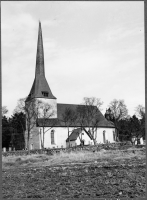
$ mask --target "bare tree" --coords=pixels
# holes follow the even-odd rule
[[[20,98],[17,102],[17,106],[15,108],[13,112],[13,114],[23,112],[25,115],[25,102],[26,98]]]
[[[140,130],[144,139],[145,139],[145,107],[141,105],[138,105],[136,108],[136,114],[140,120]]]
[[[2,106],[2,116],[3,116],[8,113],[8,111],[7,106]]]
[[[128,117],[128,111],[127,107],[124,102],[124,100],[120,100],[114,99],[114,100],[110,102],[109,106],[113,115],[113,122],[116,128],[117,134],[117,139],[119,139],[119,121],[122,119],[124,119]]]
[[[24,109],[25,109],[26,117],[26,122],[27,138],[27,148],[29,152],[30,148],[30,143],[29,145],[30,141],[29,143],[30,139],[30,135],[31,131],[36,125],[36,121],[38,117],[38,104],[39,104],[37,100],[35,99],[32,100],[26,103]]]
[[[45,133],[49,130],[55,125],[56,121],[53,121],[55,122],[51,124],[50,128],[49,128],[45,130],[46,126],[46,124],[49,118],[50,119],[55,113],[55,111],[51,105],[47,103],[45,103],[41,101],[38,107],[38,118],[42,118],[40,120],[40,122],[43,132],[43,134],[41,138],[41,134],[40,132],[41,144],[42,148],[44,148],[44,141]]]
[[[142,105],[138,105],[135,109],[135,114],[137,117],[141,119],[145,117],[145,107]]]
[[[80,124],[81,128],[81,130],[82,128],[93,141],[95,145],[96,143],[97,135],[97,131],[99,120],[99,110],[100,110],[103,103],[99,98],[91,97],[85,97],[84,100],[83,105],[78,106],[77,111],[78,121]],[[89,127],[88,128],[88,130],[86,130],[85,126]]]
[[[95,106],[101,111],[102,110],[101,105],[102,107],[103,103],[100,98],[92,97],[84,97],[83,100],[83,104],[89,106]]]
[[[30,148],[30,144],[29,143],[30,139],[30,135],[31,131],[36,125],[36,121],[38,117],[39,113],[38,106],[39,108],[40,103],[41,102],[36,99],[32,99],[31,101],[25,103],[26,98],[21,98],[20,100],[19,98],[16,108],[14,109],[14,113],[19,112],[17,113],[21,112],[25,113],[26,117],[26,131],[25,144],[25,148],[27,148],[29,152]]]
[[[69,145],[70,148],[70,140],[69,135],[70,133],[69,128],[70,126],[74,126],[75,125],[76,117],[77,119],[76,112],[69,107],[68,107],[64,110],[66,111],[62,114],[62,119],[60,120],[64,123],[68,130]]]
[[[76,111],[76,117],[77,115],[76,124],[77,122],[79,127],[80,125],[81,132],[83,131],[82,130],[86,131],[85,130],[84,126],[85,128],[86,119],[85,121],[86,111],[86,107],[83,105],[78,105]],[[80,134],[77,133],[81,144],[82,144],[82,133],[81,133],[81,137],[80,138]],[[90,136],[88,133],[89,137],[90,137]]]
[[[124,102],[124,100],[119,100],[113,99],[115,100],[111,101],[109,106],[113,114],[115,119],[118,120],[120,120],[126,118],[128,115],[128,111],[127,107]]]

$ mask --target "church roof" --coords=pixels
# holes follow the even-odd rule
[[[69,108],[73,110],[76,110],[77,106],[82,106],[84,105],[70,104],[64,104],[58,103],[57,106],[57,118],[52,118],[44,120],[42,119],[38,119],[37,122],[37,126],[41,127],[43,123],[45,127],[52,127],[50,126],[59,127],[66,127],[66,126],[63,120],[62,121],[62,116],[66,109]],[[115,127],[113,123],[106,120],[105,118],[99,110],[98,111],[98,121],[99,119],[98,127],[110,127],[114,128]],[[77,121],[76,124],[72,124],[68,127],[80,127],[80,125]],[[84,127],[89,126],[86,124],[84,124]],[[92,127],[92,124],[91,125]]]
[[[34,98],[43,98],[52,99],[56,99],[56,97],[54,97],[49,86],[47,81],[45,77],[44,59],[43,41],[42,34],[41,23],[39,22],[38,40],[37,47],[36,61],[36,65],[35,78],[32,87],[28,96],[26,100],[27,101],[28,101]]]

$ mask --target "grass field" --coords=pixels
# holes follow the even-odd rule
[[[100,162],[104,162],[109,161],[107,162],[116,161],[122,160],[120,161],[136,158],[141,159],[145,159],[145,154],[142,153],[142,151],[136,151],[135,153],[131,152],[130,153],[117,150],[118,151],[110,151],[102,150],[98,152],[90,152],[84,151],[65,153],[61,152],[60,154],[55,154],[51,156],[43,154],[39,155],[40,154],[36,155],[18,156],[13,156],[3,157],[2,160],[2,167],[3,169],[7,168],[20,167],[25,167],[29,166],[33,167],[38,166],[36,167],[43,166],[48,166],[64,164],[69,163],[80,163],[84,162],[84,163],[88,162],[92,162],[96,161]]]
[[[115,151],[110,151],[102,150],[98,152],[81,151],[77,152],[55,154],[51,156],[43,154],[23,156],[10,156],[2,158],[2,171],[3,185],[2,189],[3,193],[3,198],[48,198],[53,199],[84,198],[88,197],[92,198],[100,198],[105,197],[109,198],[116,197],[145,197],[145,185],[146,157],[144,151],[125,152],[117,150]]]

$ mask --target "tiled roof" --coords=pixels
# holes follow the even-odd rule
[[[66,109],[67,108],[69,108],[73,110],[76,110],[77,106],[82,106],[84,105],[70,104],[57,104],[57,117],[59,118],[50,119],[46,119],[45,122],[45,127],[52,127],[50,126],[59,127],[65,127],[65,124],[62,119],[62,116]],[[99,110],[98,111],[98,118],[99,120],[98,127],[110,127],[114,128],[115,127],[113,123],[106,120],[105,118]],[[37,124],[37,126],[41,127],[44,122],[43,121],[45,120],[41,119],[38,119]],[[76,124],[72,124],[68,127],[80,127],[80,124],[78,122]],[[84,127],[88,126],[89,125],[85,124]]]

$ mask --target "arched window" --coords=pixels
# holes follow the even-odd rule
[[[114,130],[113,133],[113,140],[116,141],[116,135]]]
[[[33,150],[33,146],[34,146],[32,142],[31,146],[31,150]]]
[[[105,135],[106,131],[104,129],[103,134],[103,143],[106,143],[106,139]]]
[[[54,132],[56,131],[52,130],[51,131],[51,144],[55,144]]]

